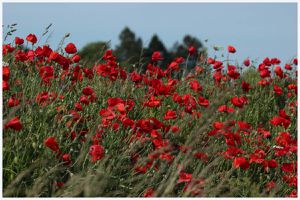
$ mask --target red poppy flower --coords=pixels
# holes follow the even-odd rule
[[[173,133],[177,133],[179,130],[178,126],[173,126],[172,125],[171,130]]]
[[[261,78],[265,78],[270,77],[271,73],[272,72],[268,69],[264,69],[260,71],[260,74]]]
[[[282,120],[284,119],[280,118],[282,117],[276,116],[271,119],[273,120],[270,120],[270,123],[275,126],[281,125],[282,124]]]
[[[44,145],[49,148],[53,151],[56,152],[60,150],[60,149],[55,137],[50,137],[44,140]]]
[[[136,83],[143,81],[142,80],[142,76],[136,72],[134,70],[130,75],[132,81]]]
[[[107,103],[109,108],[111,109],[118,105],[119,104],[124,104],[124,101],[120,98],[108,98]]]
[[[215,62],[216,61],[212,58],[208,58],[207,61],[208,64],[214,64]]]
[[[77,52],[77,48],[76,47],[73,43],[71,43],[67,44],[67,46],[65,48],[66,53],[71,54],[75,54]]]
[[[292,70],[292,66],[290,64],[286,64],[285,67],[286,70]]]
[[[104,60],[108,60],[113,61],[117,58],[113,55],[113,50],[109,49],[111,50],[107,50],[104,55],[103,58]]]
[[[38,93],[36,97],[36,101],[39,105],[44,106],[46,105],[49,100],[49,93],[45,91],[44,92]]]
[[[236,72],[236,67],[232,65],[228,65],[228,72],[227,73],[229,77],[235,80],[240,77],[240,74],[237,70]]]
[[[187,182],[191,182],[192,176],[192,174],[183,172],[180,172],[178,181],[176,182],[178,183]]]
[[[39,74],[41,78],[42,78],[44,82],[49,82],[50,79],[54,78],[54,67],[52,66],[42,66],[39,71]]]
[[[213,79],[214,78],[216,83],[220,83],[223,76],[222,72],[218,70],[219,71],[215,71],[213,75]]]
[[[248,57],[247,59],[245,59],[243,63],[246,67],[250,66],[250,61]]]
[[[149,100],[144,103],[144,106],[151,107],[159,107],[161,104],[161,100],[159,99],[157,99],[153,96],[151,96]]]
[[[189,54],[192,55],[196,53],[197,51],[195,47],[194,46],[190,46],[188,49]]]
[[[199,66],[195,66],[195,70],[197,74],[200,74],[204,72],[206,70],[204,68]]]
[[[24,39],[17,37],[15,37],[15,44],[18,45],[22,45],[24,43]]]
[[[135,166],[135,171],[138,173],[145,174],[147,171],[148,167],[146,166],[137,166],[136,168]]]
[[[283,172],[287,172],[291,173],[295,171],[296,167],[297,166],[293,163],[283,163],[281,167],[281,168]]]
[[[267,138],[271,137],[271,135],[270,131],[260,128],[259,129],[258,127],[257,132],[263,135],[263,138]]]
[[[54,185],[58,187],[61,187],[65,185],[65,183],[63,182],[55,182]]]
[[[213,125],[214,128],[218,130],[219,130],[225,127],[224,123],[220,122],[214,122]]]
[[[35,44],[37,41],[37,37],[33,34],[29,34],[26,38],[27,41],[33,43],[31,44]]]
[[[295,65],[298,65],[298,59],[296,57],[293,61],[294,66]]]
[[[83,104],[88,105],[90,104],[90,101],[88,97],[84,95],[83,95],[79,98],[79,102]]]
[[[10,120],[10,121],[6,123],[5,127],[6,129],[9,128],[13,129],[17,131],[19,131],[23,128],[22,124],[21,124],[19,119],[18,117],[14,117],[14,118]]]
[[[176,119],[177,117],[176,111],[168,110],[167,110],[164,117],[165,120]]]
[[[232,46],[229,45],[228,48],[228,52],[231,53],[235,53],[236,51],[236,49]]]
[[[244,170],[248,169],[250,165],[248,160],[244,157],[236,157],[234,160],[233,164],[235,168],[239,168],[240,167]]]
[[[10,71],[9,67],[5,66],[2,68],[3,78],[3,80],[6,81],[8,81],[10,76]]]
[[[269,58],[267,57],[263,60],[263,64],[265,64],[267,66],[271,66],[272,63],[271,62]]]
[[[75,55],[71,58],[72,61],[76,63],[80,61],[81,58],[80,55],[77,54]]]
[[[234,109],[226,105],[221,105],[218,109],[219,112],[225,112],[230,113],[234,112]]]
[[[168,146],[169,144],[168,140],[164,140],[159,138],[160,139],[156,139],[152,140],[152,142],[155,147],[155,149],[158,149],[163,148]]]
[[[53,61],[57,62],[59,58],[60,54],[54,51],[52,51],[49,56],[48,61],[51,62],[49,61]]]
[[[286,132],[281,132],[277,138],[276,136],[276,141],[278,145],[285,147],[289,147],[292,142],[292,139],[290,133]]]
[[[246,130],[247,130],[251,129],[251,125],[246,122],[242,121],[238,121],[238,123],[237,121],[239,129]]]
[[[223,67],[223,62],[219,61],[215,61],[213,65],[213,68],[216,70],[221,70]]]
[[[64,154],[62,157],[62,158],[66,165],[70,165],[72,161],[71,160],[71,155],[69,154]]]
[[[297,198],[297,191],[295,188],[290,194],[285,197],[288,197],[293,198]]]
[[[156,130],[152,130],[150,134],[151,137],[154,138],[162,138],[162,135]]]
[[[116,116],[116,114],[112,111],[109,109],[101,109],[99,113],[100,115],[103,119],[107,119],[110,120],[115,118]]]
[[[277,85],[274,85],[274,90],[275,94],[279,96],[283,94],[283,91],[281,87]]]
[[[163,60],[163,58],[160,52],[159,51],[155,51],[155,53],[154,51],[151,58],[153,62],[160,61],[158,60]]]
[[[171,62],[168,67],[168,70],[174,71],[178,71],[179,70],[179,66],[177,62]]]
[[[40,58],[45,57],[49,57],[52,52],[52,50],[49,46],[45,45],[42,47],[38,46],[35,50],[34,53],[36,56]]]
[[[208,162],[208,157],[206,153],[202,152],[198,152],[194,154],[194,157],[200,159],[205,162]]]
[[[33,50],[29,50],[27,53],[27,59],[32,62],[34,61],[35,54]]]
[[[225,158],[229,159],[233,159],[234,158],[241,154],[245,153],[244,152],[242,149],[234,147],[228,147],[230,148],[226,148],[228,149],[224,152]]]
[[[20,100],[18,99],[13,98],[15,97],[10,97],[8,101],[8,105],[9,107],[13,107],[19,105],[20,104]]]
[[[235,106],[240,107],[238,108],[243,108],[244,104],[246,104],[248,101],[249,100],[245,97],[240,97],[234,96],[236,97],[231,98],[231,103]]]
[[[264,151],[260,149],[256,149],[258,150],[255,150],[253,154],[250,154],[250,163],[258,163],[260,164],[264,162],[264,159],[266,155],[265,151]]]
[[[2,83],[3,87],[2,88],[3,91],[9,90],[9,85],[8,81],[4,81],[3,79]]]
[[[154,190],[152,189],[154,188],[147,188],[143,195],[143,197],[153,197],[155,194]]]
[[[262,86],[265,86],[270,84],[270,82],[269,82],[264,79],[261,80],[257,83]]]
[[[8,53],[12,53],[15,49],[13,46],[12,48],[10,44],[6,44],[5,46],[4,44],[2,50],[3,48],[3,55],[6,55]]]
[[[197,80],[194,80],[190,81],[189,85],[190,83],[190,87],[193,91],[197,92],[202,91],[202,88],[200,84]]]
[[[84,67],[83,71],[85,75],[85,77],[88,77],[86,78],[92,79],[92,78],[94,75],[93,71],[91,69],[85,68]]]
[[[266,183],[265,186],[266,190],[269,191],[275,187],[275,182],[274,181],[270,181]]]
[[[92,162],[95,162],[99,160],[104,157],[105,151],[104,153],[104,148],[102,146],[98,145],[92,145],[90,148],[89,155],[92,156]]]
[[[75,101],[74,106],[77,111],[82,111],[83,109],[82,105],[80,103],[76,102]]]
[[[277,168],[278,166],[278,165],[275,159],[272,159],[265,162],[269,163],[268,164],[267,163],[268,167],[273,168]]]
[[[161,154],[160,154],[159,158],[162,160],[164,160],[168,162],[170,164],[171,164],[175,156],[173,156],[169,153],[163,153]]]
[[[280,64],[282,62],[277,58],[272,58],[271,60],[271,64],[274,65],[276,64]]]
[[[94,91],[90,86],[86,86],[83,90],[82,92],[83,94],[88,96],[93,94],[94,92]]]
[[[199,105],[206,107],[209,107],[209,100],[202,97],[198,97],[198,101]]]
[[[253,89],[249,86],[251,85],[243,80],[242,83],[242,88],[244,92],[248,93],[250,90],[251,89]]]
[[[284,76],[283,71],[280,66],[276,66],[278,67],[275,67],[274,71],[278,77],[279,76],[281,78],[285,77]]]
[[[120,125],[118,124],[120,123],[113,123],[112,126],[113,130],[115,131],[119,130]]]
[[[290,116],[289,116],[286,114],[284,109],[280,109],[282,110],[279,110],[279,115],[272,118],[272,120],[270,120],[270,123],[275,126],[282,126],[286,129],[290,125],[291,121]]]
[[[133,127],[134,123],[134,121],[128,118],[125,118],[122,122],[123,126],[128,127]]]

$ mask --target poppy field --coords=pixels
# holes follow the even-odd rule
[[[99,60],[93,65],[86,65],[79,54],[75,42],[62,43],[61,48],[53,49],[47,45],[39,44],[36,34],[30,34],[25,38],[16,37],[12,43],[3,44],[2,80],[3,110],[3,196],[8,197],[187,197],[297,197],[297,58],[293,57],[287,64],[278,58],[264,57],[260,63],[247,58],[240,64],[230,58],[240,52],[233,46],[229,45],[223,50],[224,58],[213,55],[202,56],[192,45],[186,51],[186,57],[178,57],[165,66],[160,66],[164,58],[160,51],[153,52],[149,63],[145,63],[145,68],[120,64],[113,50],[99,50],[98,56]],[[196,66],[188,70],[187,65],[189,60],[195,60]]]

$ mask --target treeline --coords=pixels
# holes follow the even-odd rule
[[[206,52],[203,43],[197,38],[190,35],[185,35],[183,38],[181,43],[176,42],[171,49],[167,49],[162,42],[158,36],[154,33],[147,47],[143,46],[143,42],[141,38],[136,36],[134,32],[127,27],[122,31],[119,35],[120,42],[114,49],[115,54],[121,64],[134,65],[139,67],[143,67],[150,62],[151,56],[153,52],[158,51],[160,52],[164,59],[160,64],[161,68],[166,68],[168,63],[177,57],[181,57],[186,58],[188,54],[188,48],[192,46],[196,49],[197,53],[189,58],[187,65],[190,67],[194,66],[199,58],[206,55]],[[112,48],[109,44],[105,42],[100,41],[96,42],[90,43],[83,47],[79,53],[83,59],[83,61],[87,64],[93,65],[99,61],[99,53]]]

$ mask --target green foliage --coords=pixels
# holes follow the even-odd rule
[[[120,43],[121,44],[117,45],[115,53],[116,53],[116,55],[121,62],[127,61],[129,63],[133,64],[137,64],[139,63],[142,52],[142,46],[143,46],[141,38],[136,38],[135,34],[127,27],[125,27],[123,31],[119,34]]]
[[[167,49],[163,43],[160,39],[157,34],[154,34],[150,40],[148,46],[144,47],[142,39],[136,36],[134,32],[127,27],[125,27],[121,32],[119,36],[120,42],[114,49],[119,62],[123,65],[133,65],[137,66],[141,70],[145,70],[146,64],[151,61],[151,55],[156,51],[160,51],[164,59],[164,60],[159,63],[162,68],[166,68],[169,63],[177,57],[185,57],[187,54],[189,46],[194,46],[202,56],[206,57],[206,51],[201,41],[197,38],[190,35],[185,35],[182,40],[182,44],[175,43],[172,49]],[[93,65],[99,61],[99,57],[100,53],[110,48],[110,44],[100,41],[87,44],[79,51],[79,54],[82,58],[84,63],[89,66]],[[199,58],[195,57],[188,60],[188,66],[189,70],[194,67],[198,59]]]
[[[82,61],[84,64],[85,65],[89,67],[93,67],[94,65],[100,61],[100,55],[103,55],[104,52],[110,48],[110,46],[107,42],[103,42],[99,41],[100,42],[96,42],[90,43],[86,45],[79,51],[79,55],[82,57]]]

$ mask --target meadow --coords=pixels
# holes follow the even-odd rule
[[[14,42],[9,44],[3,44],[3,90],[3,196],[8,197],[181,197],[297,197],[297,58],[292,58],[289,63],[284,63],[278,58],[265,57],[262,62],[257,63],[248,58],[239,64],[231,60],[231,56],[240,52],[229,44],[223,51],[225,57],[201,56],[192,45],[186,50],[186,57],[178,57],[165,66],[160,66],[164,56],[159,52],[153,52],[150,61],[143,70],[137,66],[121,65],[113,50],[104,51],[100,49],[97,55],[98,61],[93,65],[86,65],[78,54],[75,42],[63,43],[59,49],[53,49],[49,46],[37,43],[38,39],[35,34],[30,34],[25,38],[15,37]],[[187,60],[194,58],[198,62],[192,70],[187,70]]]

